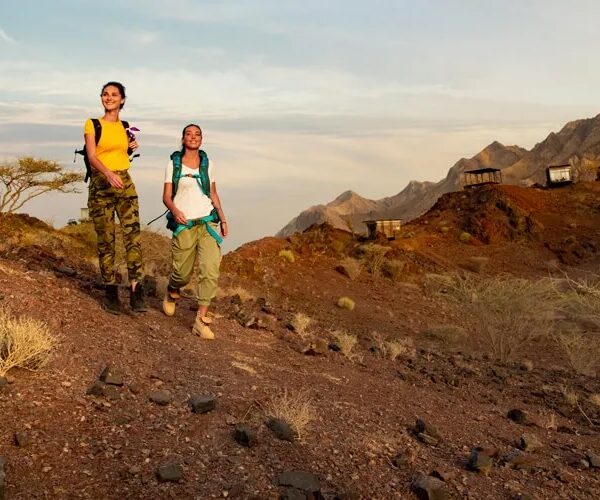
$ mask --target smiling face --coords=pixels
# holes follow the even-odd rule
[[[101,94],[101,99],[104,109],[108,112],[122,109],[125,102],[125,97],[121,93],[120,89],[116,86],[112,85],[107,85],[103,90]]]
[[[202,131],[198,126],[194,125],[189,125],[184,128],[182,136],[182,144],[185,149],[198,150],[202,143]]]

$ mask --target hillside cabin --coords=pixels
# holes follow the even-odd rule
[[[550,166],[546,169],[547,183],[549,187],[559,186],[569,184],[573,182],[573,175],[572,166],[569,164],[564,164],[560,165],[554,165]]]
[[[375,239],[378,233],[382,233],[389,239],[395,239],[400,233],[402,219],[385,219],[381,220],[367,220],[362,222],[367,226],[369,239]]]
[[[502,184],[502,174],[500,169],[489,167],[466,171],[463,174],[462,178],[464,187],[468,188],[491,184]]]

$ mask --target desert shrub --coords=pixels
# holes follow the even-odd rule
[[[533,371],[533,370],[535,366],[533,362],[534,361],[532,361],[528,359],[524,359],[521,363],[521,368],[526,371],[529,372]]]
[[[291,320],[290,324],[294,331],[298,333],[300,336],[304,336],[308,328],[312,322],[312,319],[308,316],[302,313],[295,313]]]
[[[578,373],[586,375],[594,375],[600,359],[600,342],[575,330],[574,332],[562,333],[557,336],[558,345],[567,359],[569,366]]]
[[[577,406],[579,401],[579,397],[577,393],[565,385],[561,385],[559,388],[562,395],[566,404],[570,406]]]
[[[350,298],[345,296],[338,298],[337,305],[338,307],[352,311],[355,307],[355,302]]]
[[[336,340],[336,343],[339,347],[340,351],[345,357],[349,359],[353,359],[355,355],[352,351],[356,345],[358,340],[356,336],[345,332],[340,330],[333,332],[333,336]]]
[[[352,280],[355,280],[360,274],[362,268],[361,263],[357,260],[351,257],[346,257],[336,266],[336,270],[342,274],[346,276]]]
[[[390,340],[385,340],[382,336],[377,333],[373,333],[372,338],[379,354],[383,357],[391,360],[395,360],[400,356],[414,357],[416,352],[414,347],[414,343],[412,339],[408,337],[398,338]]]
[[[596,275],[581,279],[575,280],[566,276],[564,282],[568,288],[563,295],[562,302],[563,309],[573,321],[587,325],[591,325],[596,329],[600,329],[600,277]]]
[[[589,401],[595,406],[600,407],[600,393],[594,393],[589,396]]]
[[[0,309],[0,376],[4,375],[12,368],[17,367],[32,370],[36,370],[42,367],[47,362],[51,351],[56,343],[55,339],[50,333],[46,324],[40,321],[30,318],[15,318],[5,309]]]
[[[466,331],[461,327],[454,325],[445,325],[443,326],[437,326],[426,329],[423,333],[426,337],[436,340],[445,344],[455,345],[466,339],[467,335]]]
[[[345,252],[346,247],[346,243],[343,241],[334,239],[330,244],[331,248],[335,253],[339,255],[343,255]]]
[[[286,261],[290,263],[292,263],[295,261],[295,257],[293,251],[288,249],[283,249],[278,253],[279,257]]]
[[[393,260],[385,259],[382,264],[381,269],[382,275],[394,281],[399,280],[406,265],[404,261],[397,260]]]
[[[450,231],[449,227],[445,226],[444,226],[440,228],[440,230],[442,234],[446,234]]]
[[[288,423],[299,439],[301,438],[304,431],[307,426],[316,416],[314,404],[309,392],[307,391],[301,391],[293,393],[289,393],[286,388],[281,394],[276,395],[270,399],[265,409],[266,417],[280,419]]]
[[[466,232],[462,232],[459,237],[459,241],[466,243],[470,242],[472,238],[472,236],[470,233]]]
[[[446,296],[462,305],[476,324],[477,336],[483,342],[483,347],[499,360],[506,361],[535,339],[550,334],[555,326],[553,316],[560,306],[561,296],[556,280],[544,279],[535,281],[502,275],[493,278],[483,279],[472,276],[461,277],[457,275],[445,276],[440,280],[432,279],[441,283]]]
[[[361,259],[366,270],[374,276],[379,276],[381,272],[381,268],[385,260],[385,256],[390,249],[389,247],[373,243],[370,243],[365,245],[361,245],[358,249]]]

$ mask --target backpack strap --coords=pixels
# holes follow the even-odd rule
[[[129,126],[129,122],[125,120],[121,120],[121,123],[126,133],[128,142],[129,142],[129,131],[128,133]],[[133,152],[133,151],[129,146],[127,150],[127,155],[130,156]]]
[[[95,143],[97,147],[100,140],[102,132],[102,127],[99,119],[95,118],[91,119],[94,129]],[[87,182],[91,176],[92,172],[91,164],[90,164],[89,160],[85,146],[84,146],[83,150],[84,152],[83,157],[84,155],[84,163],[86,167],[86,173],[85,177],[84,182],[88,183]]]
[[[172,198],[173,200],[177,191],[179,180],[181,176],[182,166],[182,151],[175,151],[169,156],[173,163],[172,182]]]

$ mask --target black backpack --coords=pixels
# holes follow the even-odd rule
[[[75,149],[74,163],[76,162],[77,154],[83,155],[84,162],[86,169],[86,174],[84,182],[88,183],[87,182],[91,176],[92,170],[87,153],[85,145],[79,150]],[[94,127],[95,141],[96,147],[100,140],[102,132],[102,127],[99,119],[91,118]],[[125,131],[128,135],[129,124],[128,121],[122,120],[121,119],[121,123]],[[129,147],[126,154],[131,155],[133,151]],[[130,158],[130,161],[139,156],[139,153]]]

